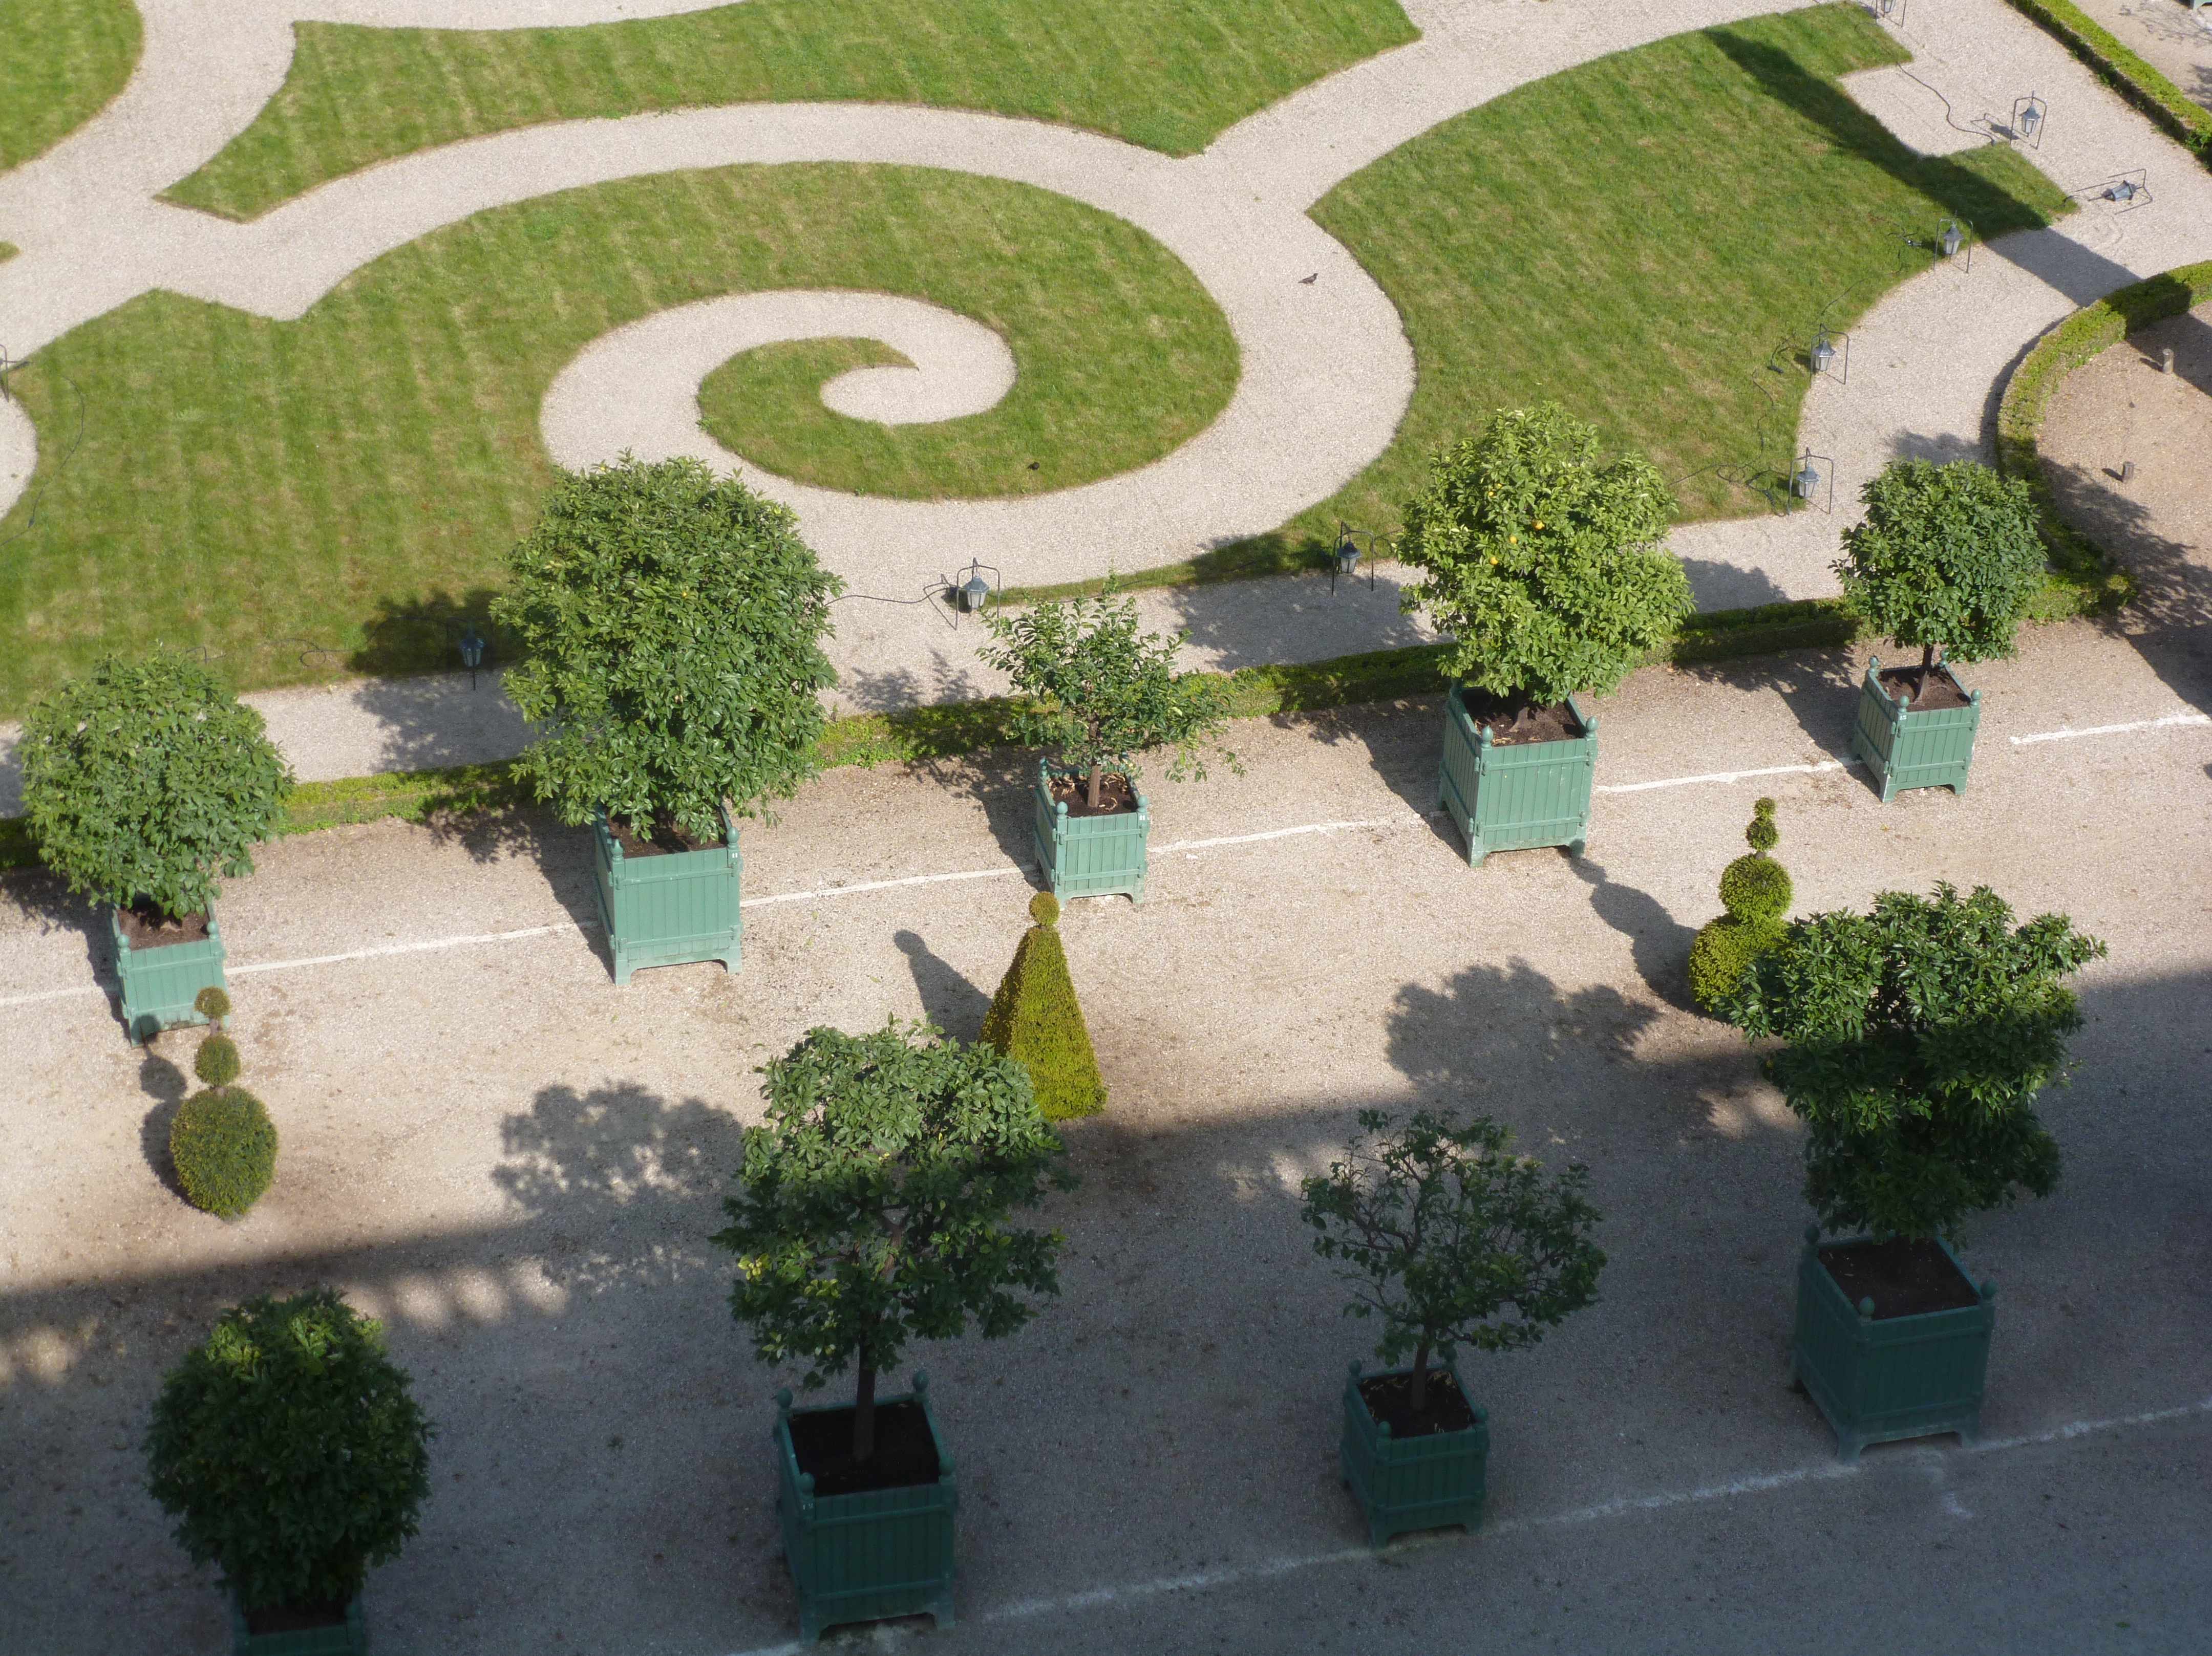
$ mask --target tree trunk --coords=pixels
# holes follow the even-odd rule
[[[1425,1338],[1416,1346],[1409,1385],[1408,1401],[1409,1409],[1417,1422],[1425,1410],[1427,1401],[1428,1364],[1430,1350],[1429,1343]]]
[[[1102,809],[1103,761],[1094,761],[1090,769],[1088,779],[1088,802],[1090,809],[1095,813]]]
[[[1932,643],[1923,646],[1923,653],[1914,701],[1915,707],[1924,700],[1929,679],[1936,658],[1936,646]]]
[[[875,1399],[877,1372],[863,1350],[859,1362],[854,1407],[852,1454],[855,1463],[864,1463],[872,1458],[875,1446]]]

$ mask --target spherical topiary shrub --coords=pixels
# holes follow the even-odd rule
[[[1755,852],[1734,859],[1724,870],[1718,887],[1723,907],[1729,917],[1745,923],[1777,920],[1788,911],[1793,898],[1792,882],[1784,868],[1764,853]]]
[[[240,1070],[240,1062],[236,1045],[226,1036],[214,1034],[203,1040],[195,1056],[194,1074],[206,1087],[226,1088],[238,1078]]]
[[[1724,917],[1711,921],[1698,931],[1690,949],[1688,979],[1692,995],[1699,1007],[1710,1015],[1719,1016],[1722,1004],[1737,991],[1754,959],[1780,941],[1786,929],[1774,919],[1747,920]]]
[[[179,1107],[170,1132],[170,1153],[185,1196],[197,1207],[226,1219],[243,1216],[266,1191],[272,1180],[278,1135],[261,1101],[240,1088],[214,1087],[188,1097]]]
[[[1056,924],[1060,907],[1058,900],[1053,893],[1048,891],[1036,893],[1030,901],[1028,911],[1033,921],[1039,925],[1050,925]]]

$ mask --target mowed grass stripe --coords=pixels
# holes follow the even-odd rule
[[[1194,153],[1235,121],[1342,67],[1419,37],[1393,0],[746,0],[746,3],[678,16],[566,28],[489,31],[389,29],[303,21],[287,82],[249,128],[167,196],[178,203],[235,217],[252,217],[324,180],[432,145],[540,122],[748,101],[871,100],[984,111],[1084,126],[1173,155]]]
[[[131,0],[0,0],[0,172],[20,165],[45,151],[106,105],[122,89],[137,63],[142,45],[142,22]]]
[[[158,292],[73,331],[10,378],[42,434],[36,525],[21,502],[0,526],[0,716],[108,648],[142,648],[157,639],[211,649],[240,688],[308,681],[342,670],[411,671],[447,664],[463,616],[477,616],[552,474],[537,424],[544,391],[583,345],[623,323],[720,294],[786,288],[892,292],[945,306],[999,331],[1017,359],[1018,382],[996,410],[939,426],[865,427],[821,410],[817,385],[771,375],[751,387],[746,419],[767,434],[814,418],[817,469],[868,488],[957,483],[980,494],[1020,494],[1120,474],[1173,450],[1210,423],[1233,392],[1238,369],[1234,338],[1212,300],[1172,254],[1121,220],[1030,186],[927,169],[829,165],[726,168],[619,181],[500,209],[422,238],[351,276],[297,323],[276,323]],[[82,448],[68,454],[79,389],[88,413]],[[301,659],[311,645],[343,652]]]

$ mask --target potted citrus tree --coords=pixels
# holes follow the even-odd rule
[[[1500,1352],[1533,1345],[1571,1313],[1593,1302],[1605,1257],[1588,1235],[1601,1216],[1585,1198],[1588,1169],[1577,1163],[1548,1176],[1534,1159],[1511,1155],[1509,1131],[1486,1116],[1464,1121],[1423,1110],[1396,1128],[1384,1112],[1364,1110],[1348,1156],[1303,1183],[1303,1217],[1316,1231],[1313,1246],[1321,1257],[1341,1262],[1356,1293],[1346,1314],[1382,1320],[1378,1359],[1408,1365],[1368,1374],[1353,1361],[1342,1394],[1340,1477],[1362,1501],[1372,1543],[1378,1547],[1401,1532],[1455,1525],[1478,1527],[1486,1492],[1488,1416],[1468,1395],[1455,1362],[1459,1347]]]
[[[276,829],[293,779],[257,711],[243,705],[202,664],[162,648],[144,658],[110,657],[33,704],[26,719],[20,749],[26,815],[42,858],[73,891],[102,904],[115,954],[125,1028],[135,1042],[170,1027],[207,1021],[194,1004],[203,989],[224,987],[224,943],[214,911],[218,877],[250,873],[252,848]]]
[[[878,1377],[895,1370],[909,1340],[957,1338],[973,1323],[988,1338],[1012,1333],[1035,1314],[1034,1296],[1057,1294],[1058,1234],[1017,1228],[1011,1216],[1072,1185],[1059,1137],[1039,1113],[1026,1069],[988,1045],[949,1040],[930,1026],[893,1024],[866,1036],[817,1028],[768,1066],[766,1122],[747,1131],[738,1192],[725,1204],[731,1223],[712,1239],[738,1258],[732,1310],[751,1331],[762,1362],[805,1364],[801,1386],[811,1391],[850,1368],[857,1377],[853,1404],[794,1409],[789,1389],[781,1390],[772,1440],[783,1542],[807,1640],[834,1623],[921,1613],[954,1622],[954,1466],[930,1410],[926,1376],[917,1372],[911,1392],[878,1396]]]
[[[1025,700],[1012,721],[1018,741],[1043,750],[1033,785],[1035,846],[1050,890],[1057,898],[1123,894],[1141,903],[1146,885],[1149,809],[1132,757],[1163,747],[1173,749],[1170,778],[1206,774],[1203,755],[1208,739],[1227,717],[1226,695],[1218,678],[1197,671],[1176,673],[1173,658],[1182,635],[1139,634],[1136,604],[1109,580],[1102,592],[986,618],[994,640],[982,658],[1007,675]]]
[[[1966,692],[1947,662],[2007,657],[2047,566],[2033,494],[2025,481],[2006,478],[1978,462],[1890,462],[1862,491],[1866,517],[1844,533],[1844,556],[1834,564],[1849,610],[1874,631],[1923,652],[1918,665],[1884,668],[1875,657],[1867,669],[1852,734],[1852,752],[1869,767],[1885,803],[1903,789],[1945,786],[1960,794],[1966,786],[1979,720],[1979,692]]]
[[[355,1313],[334,1290],[318,1288],[289,1299],[257,1298],[223,1314],[207,1339],[168,1374],[155,1404],[147,1447],[151,1494],[177,1520],[177,1538],[195,1563],[217,1565],[231,1602],[234,1656],[363,1656],[367,1644],[359,1597],[368,1569],[390,1560],[417,1530],[417,1512],[428,1493],[428,1444],[434,1431],[412,1398],[407,1376],[386,1356],[380,1325]]]
[[[2068,1043],[2081,1016],[2063,980],[2106,949],[2053,913],[2014,926],[2011,908],[1986,887],[1965,896],[1942,884],[1931,895],[1881,893],[1867,914],[1837,911],[1791,923],[1779,943],[1754,958],[1727,1013],[1748,1036],[1779,1039],[1765,1065],[1792,1110],[1807,1123],[1805,1192],[1817,1216],[1800,1258],[1792,1372],[1831,1423],[1845,1460],[1869,1443],[1951,1431],[1971,1441],[1978,1431],[1994,1313],[1992,1284],[1968,1278],[1952,1245],[1968,1216],[2011,1203],[2021,1190],[2046,1197],[2059,1176],[2059,1149],[2033,1107],[2040,1088],[2064,1072]],[[1844,1234],[1823,1245],[1822,1228]]]
[[[511,586],[493,611],[522,654],[504,681],[520,710],[544,731],[518,761],[517,770],[566,822],[592,830],[597,895],[619,985],[641,967],[719,960],[733,971],[740,962],[740,862],[736,822],[771,798],[787,798],[816,767],[815,746],[824,720],[819,695],[836,678],[821,644],[829,631],[828,605],[842,586],[797,535],[793,513],[688,458],[647,464],[629,461],[560,476],[536,527],[510,553]]]
[[[1668,640],[1692,604],[1686,575],[1662,543],[1677,505],[1655,466],[1638,454],[1604,455],[1595,429],[1555,405],[1498,412],[1480,436],[1436,452],[1425,492],[1406,505],[1397,555],[1421,573],[1401,597],[1451,640],[1443,664],[1454,683],[1447,696],[1439,798],[1476,864],[1494,850],[1565,845],[1578,855],[1586,841],[1596,750],[1596,724],[1577,697],[1607,693]]]

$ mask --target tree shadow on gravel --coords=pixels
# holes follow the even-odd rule
[[[505,1163],[493,1171],[493,1182],[520,1213],[526,1226],[541,1230],[548,1276],[562,1286],[596,1295],[615,1287],[675,1283],[713,1267],[708,1236],[720,1226],[720,1203],[743,1162],[743,1125],[734,1117],[694,1098],[672,1104],[642,1087],[627,1083],[580,1092],[563,1085],[543,1089],[528,1112],[509,1115],[501,1123]]]
[[[139,1079],[140,1089],[156,1101],[142,1120],[140,1146],[144,1162],[164,1187],[181,1200],[185,1199],[170,1151],[170,1134],[178,1110],[191,1089],[191,1077],[175,1063],[149,1048],[140,1063]]]
[[[963,1040],[976,1040],[991,1003],[991,995],[965,977],[957,968],[934,953],[917,932],[902,929],[895,934],[893,943],[908,960],[925,1016],[945,1032]]]
[[[1852,651],[1838,647],[1686,664],[1677,670],[1702,683],[1778,697],[1813,746],[1829,759],[1848,759],[1861,676]]]
[[[1689,992],[1686,976],[1688,955],[1696,931],[1681,924],[1649,893],[1608,879],[1604,865],[1585,858],[1570,862],[1575,876],[1589,886],[1592,911],[1613,930],[1631,940],[1632,959],[1640,978],[1655,996],[1679,1010],[1698,1011]]]
[[[1443,700],[1441,694],[1273,716],[1270,721],[1279,728],[1297,729],[1329,746],[1357,741],[1366,747],[1373,769],[1410,813],[1425,822],[1431,834],[1464,861],[1467,850],[1439,807],[1438,779],[1442,749]]]

